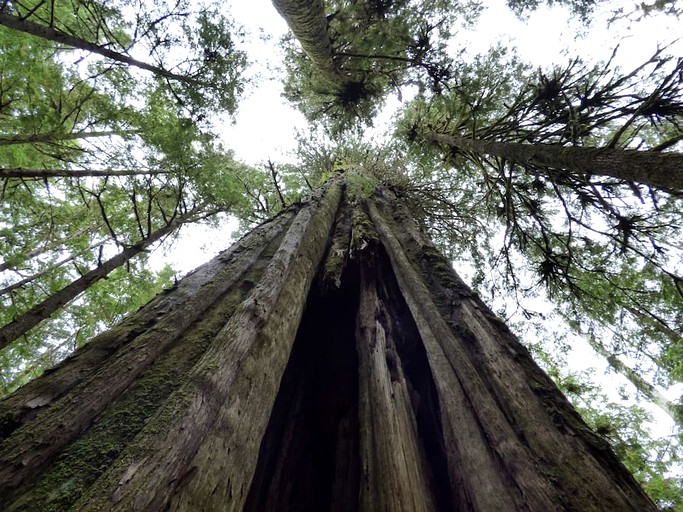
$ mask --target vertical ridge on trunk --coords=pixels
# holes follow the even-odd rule
[[[522,491],[515,509],[510,502],[503,508],[507,510],[657,510],[609,448],[606,442],[591,432],[552,381],[533,361],[530,355],[509,330],[458,277],[450,264],[419,231],[400,208],[386,196],[370,204],[370,214],[388,251],[403,293],[408,301],[413,296],[411,311],[424,315],[424,309],[434,308],[438,313],[427,313],[429,320],[426,330],[437,326],[440,332],[438,342],[453,372],[457,374],[488,444],[496,452],[496,463],[507,467],[514,484],[505,487]],[[436,379],[447,374],[447,367],[433,369]],[[472,378],[481,379],[481,389],[472,388]],[[470,364],[475,373],[462,373]],[[479,401],[489,393],[488,405]],[[442,327],[445,319],[450,334]],[[503,437],[497,428],[507,432]]]
[[[352,196],[338,177],[302,204],[256,229],[220,256],[55,369],[6,400],[0,461],[3,510],[116,510],[373,511],[413,510],[430,511],[655,511],[655,507],[601,439],[589,431],[576,412],[503,323],[474,295],[385,188],[363,197]]]
[[[426,462],[419,438],[416,420],[412,406],[407,381],[404,374],[392,330],[394,310],[380,298],[378,269],[368,261],[361,265],[361,291],[358,312],[356,342],[359,360],[360,391],[359,404],[361,451],[361,484],[359,501],[361,510],[382,511],[410,510],[418,512],[435,510],[434,498],[427,479]]]

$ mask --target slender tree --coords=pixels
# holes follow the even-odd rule
[[[70,133],[20,135],[13,137],[4,137],[0,138],[0,146],[4,146],[20,144],[48,143],[57,143],[62,141],[84,139],[98,137],[108,137],[118,135],[123,135],[135,133],[133,129],[132,131],[90,131]]]
[[[185,214],[171,219],[163,226],[148,234],[143,239],[124,249],[117,255],[103,262],[68,285],[22,314],[4,326],[0,328],[0,349],[5,347],[47,318],[66,304],[73,300],[91,285],[104,278],[115,269],[123,265],[129,260],[144,251],[151,245],[172,233],[182,225],[212,215],[218,212],[202,212],[199,208]]]
[[[185,75],[174,73],[158,66],[141,61],[101,45],[61,31],[49,26],[43,25],[18,16],[0,12],[0,25],[38,37],[45,39],[49,41],[94,53],[115,61],[142,69],[153,73],[161,77],[173,80],[190,83],[194,85],[201,85],[201,81]]]
[[[176,171],[165,170],[161,169],[28,169],[24,168],[6,169],[0,168],[0,179],[7,178],[38,179],[43,179],[57,177],[68,177],[72,178],[85,177],[101,177],[124,176],[149,175],[169,174]]]
[[[509,331],[461,280],[386,189],[372,190],[353,181],[366,178],[349,175],[347,187],[336,178],[306,201],[283,211],[108,333],[104,333],[56,368],[3,401],[0,486],[6,509],[114,510],[145,509],[198,510],[360,509],[367,510],[657,510],[603,441],[590,431],[555,386]]]
[[[675,192],[683,192],[683,154],[670,152],[664,153],[660,152],[573,146],[562,146],[547,144],[527,144],[499,142],[468,138],[441,133],[431,133],[430,139],[456,151],[479,153],[506,159],[514,163],[569,172],[577,176],[588,176],[595,175],[612,177],[625,181],[635,182]]]

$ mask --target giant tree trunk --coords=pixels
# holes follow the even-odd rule
[[[622,180],[645,184],[670,191],[683,192],[683,154],[604,148],[565,146],[546,144],[530,144],[495,142],[461,137],[446,134],[434,133],[429,138],[441,144],[466,152],[471,152],[505,158],[522,165],[527,164],[540,167],[567,171],[576,175],[596,175],[614,177]]]
[[[536,511],[652,511],[657,510],[603,441],[590,431],[555,386],[500,320],[467,288],[386,190],[365,198],[348,198],[339,178],[301,204],[291,208],[258,228],[110,331],[100,335],[66,361],[1,402],[0,494],[3,510],[197,510]]]

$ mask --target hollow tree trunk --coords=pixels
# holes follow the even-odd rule
[[[3,510],[195,510],[540,511],[644,511],[656,509],[602,439],[591,433],[563,396],[499,319],[467,288],[386,190],[367,198],[348,198],[339,178],[304,202],[282,212],[109,332],[99,336],[53,370],[1,402],[3,443],[0,449],[0,496],[4,496]]]
[[[431,140],[463,151],[502,157],[521,164],[529,164],[540,167],[567,171],[574,174],[584,174],[614,177],[622,180],[645,184],[666,190],[683,192],[683,154],[603,148],[564,146],[545,144],[533,144],[507,143],[459,137],[446,134],[435,133],[430,136]]]

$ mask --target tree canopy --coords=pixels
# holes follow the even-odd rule
[[[282,96],[310,122],[309,131],[300,133],[294,158],[264,154],[261,162],[239,162],[239,151],[223,133],[250,84],[247,36],[221,3],[61,0],[50,3],[20,0],[0,3],[0,267],[2,392],[14,390],[172,283],[173,269],[152,270],[146,254],[156,242],[176,237],[179,228],[200,222],[224,223],[227,215],[236,217],[242,230],[267,220],[336,174],[354,172],[353,185],[362,191],[377,182],[391,190],[443,251],[467,270],[473,287],[505,319],[515,323],[521,338],[599,434],[608,440],[662,508],[683,507],[683,465],[681,458],[683,402],[670,394],[683,384],[683,68],[679,42],[662,40],[643,61],[625,60],[618,40],[602,62],[569,51],[550,66],[525,61],[510,44],[493,41],[482,53],[469,50],[467,36],[487,7],[480,2],[449,0],[273,0],[272,15],[280,14],[290,30],[280,43]],[[652,16],[676,18],[679,14],[671,1],[633,7],[571,1],[554,3],[572,13],[575,25],[587,31],[605,18],[615,25],[626,19],[635,25]],[[603,392],[590,372],[569,367],[570,345],[581,344],[623,379],[624,403]],[[657,404],[679,427],[667,437],[652,438],[642,401]],[[540,2],[509,2],[514,15],[528,18]],[[375,125],[396,104],[391,125],[380,134]]]

